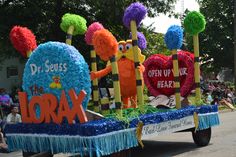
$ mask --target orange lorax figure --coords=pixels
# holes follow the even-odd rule
[[[132,40],[128,40],[126,41],[121,41],[119,42],[118,51],[116,58],[118,65],[119,76],[121,92],[122,100],[123,104],[123,108],[128,108],[130,107],[128,102],[131,101],[132,108],[136,108],[137,106],[137,101],[136,103],[137,96],[136,83],[134,59],[133,56]],[[111,66],[109,62],[108,63],[106,68],[96,72],[91,72],[91,79],[99,78],[103,77],[109,73],[111,72]],[[144,63],[145,57],[145,56],[141,54],[141,50],[139,48],[139,57],[140,63]],[[139,67],[141,75],[143,73],[145,69],[143,65],[141,64],[140,65]],[[143,82],[143,78],[142,76],[142,80]]]

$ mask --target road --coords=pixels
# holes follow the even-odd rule
[[[212,135],[211,140],[209,145],[205,147],[198,147],[194,144],[191,133],[189,132],[178,133],[162,136],[158,136],[153,138],[149,141],[144,141],[145,146],[143,150],[140,149],[136,150],[132,153],[132,157],[191,157],[223,157],[221,156],[230,157],[236,157],[236,127],[235,123],[236,119],[236,112],[229,112],[225,113],[220,113],[220,119],[221,125],[212,128]]]
[[[200,148],[195,145],[192,139],[192,136],[190,132],[178,133],[162,136],[157,136],[153,138],[148,141],[144,141],[144,145],[145,145],[144,149],[135,149],[132,153],[132,157],[190,157],[188,156],[195,157],[223,157],[221,156],[230,157],[236,157],[236,127],[235,123],[236,119],[236,112],[229,112],[225,113],[220,113],[220,119],[221,123],[220,126],[214,127],[212,129],[212,137],[209,145],[205,147]],[[20,152],[15,152],[7,154],[1,154],[0,152],[0,157],[22,157]],[[57,157],[61,157],[64,155],[54,155]]]

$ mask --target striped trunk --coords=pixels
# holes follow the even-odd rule
[[[180,86],[179,71],[178,58],[177,54],[177,50],[172,50],[172,56],[173,66],[174,82],[175,94],[176,104],[176,108],[179,109],[181,108],[180,93]]]
[[[200,83],[200,73],[199,58],[199,44],[198,35],[194,35],[193,37],[194,53],[194,74],[195,82],[196,90],[195,88],[196,94],[195,98],[196,102],[200,102],[201,98]]]
[[[71,45],[72,41],[72,37],[74,29],[74,26],[70,26],[68,29],[66,39],[66,44]]]
[[[98,79],[94,79],[92,82],[93,95],[94,109],[95,112],[99,112],[100,111],[99,100],[98,84]],[[91,57],[91,70],[95,72],[97,71],[96,56],[96,54],[94,50],[93,49],[90,53]]]
[[[27,56],[27,58],[29,58],[32,52],[31,50],[26,52]]]
[[[118,71],[118,67],[116,59],[115,55],[114,57],[113,55],[110,59],[111,64],[112,68],[112,73],[113,85],[114,89],[115,103],[115,107],[117,112],[121,117],[122,115],[122,109],[121,98],[120,85]]]
[[[137,33],[137,29],[136,22],[132,20],[130,24],[131,26],[132,39],[133,51],[134,56],[135,68],[136,81],[137,95],[138,105],[141,111],[143,111],[144,100],[143,93],[142,83],[140,71],[139,72],[138,66],[140,66],[140,62],[138,56],[138,44]]]
[[[110,113],[110,109],[109,111],[110,107],[109,106],[110,102],[109,104],[109,98],[105,97],[106,98],[102,98],[101,101],[101,111],[103,115],[106,115]]]

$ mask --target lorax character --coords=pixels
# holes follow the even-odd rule
[[[136,100],[137,100],[136,80],[135,73],[134,59],[133,55],[132,40],[128,40],[126,41],[120,41],[118,47],[118,54],[117,52],[116,58],[118,66],[119,77],[121,93],[123,105],[123,108],[130,108],[129,103],[128,103],[130,98],[132,108],[136,108],[137,106]],[[91,79],[100,78],[108,74],[108,73],[112,71],[111,66],[109,61],[106,68],[96,72],[91,72]],[[140,63],[139,70],[141,74],[141,78],[143,83],[143,78],[142,73],[143,73],[145,69],[143,65],[141,64],[145,61],[145,56],[141,54],[141,50],[139,48],[138,50],[138,54]]]

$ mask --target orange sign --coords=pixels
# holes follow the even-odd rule
[[[23,123],[48,123],[53,122],[59,124],[62,122],[63,118],[67,118],[69,124],[72,124],[76,116],[79,118],[80,123],[84,123],[88,121],[84,110],[82,106],[82,102],[86,94],[86,92],[82,90],[79,94],[78,97],[75,92],[72,88],[69,92],[69,95],[73,105],[71,109],[70,107],[64,90],[62,90],[60,99],[59,103],[59,107],[58,104],[57,97],[52,94],[44,94],[41,96],[33,96],[29,103],[28,102],[27,93],[25,92],[19,92],[20,110],[21,110],[22,118]],[[37,104],[40,108],[40,117],[36,117],[35,106],[37,106]]]

